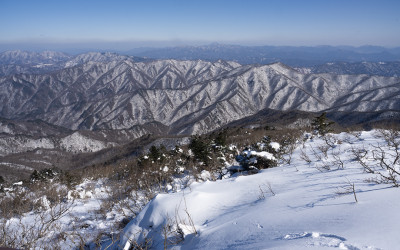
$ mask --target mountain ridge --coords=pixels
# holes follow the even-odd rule
[[[198,46],[184,46],[160,48],[146,48],[139,50],[132,50],[125,53],[129,54],[144,57],[163,59],[175,58],[173,59],[194,60],[198,59],[214,61],[219,59],[236,61],[242,64],[267,64],[277,62],[282,62],[290,65],[294,67],[308,67],[336,61],[355,62],[369,61],[373,62],[386,61],[399,61],[400,57],[399,48],[388,48],[376,46],[363,46],[359,47],[345,46],[329,46],[325,45],[321,46],[252,46],[234,45],[213,43],[213,44]]]
[[[282,63],[277,63],[266,65],[241,65],[235,62],[223,61],[209,62],[205,61],[157,60],[145,62],[135,62],[131,58],[117,57],[117,60],[92,61],[40,75],[32,74],[19,74],[0,78],[0,101],[7,104],[0,108],[0,116],[10,119],[40,119],[52,124],[72,129],[128,129],[134,126],[140,126],[153,122],[158,122],[169,128],[169,133],[187,134],[206,133],[238,119],[253,115],[264,109],[293,110],[316,112],[329,111],[351,111],[366,112],[390,110],[400,110],[397,97],[400,92],[400,78],[362,75],[336,75],[328,73],[312,74],[305,74]]]
[[[22,73],[42,74],[90,62],[106,62],[126,60],[138,62],[145,62],[168,59],[183,60],[202,60],[215,62],[219,60],[235,61],[241,64],[269,64],[277,62],[282,62],[305,73],[363,74],[389,76],[400,76],[400,48],[388,48],[373,46],[352,47],[346,46],[326,46],[304,47],[282,46],[247,46],[216,44],[201,46],[186,46],[166,48],[154,48],[138,49],[126,52],[98,52],[94,51],[73,55],[52,51],[35,52],[25,51],[7,51],[0,53],[0,76],[4,76]],[[165,51],[167,55],[151,55],[152,51]],[[180,55],[182,50],[186,50],[187,56]],[[141,58],[136,56],[144,54]],[[149,56],[142,53],[150,53]]]

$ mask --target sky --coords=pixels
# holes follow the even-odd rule
[[[138,47],[154,47],[182,45],[200,45],[214,42],[243,45],[279,45],[302,46],[331,45],[349,45],[353,46],[372,45],[391,47],[400,46],[400,0],[246,0],[130,0],[84,0],[0,0],[0,45],[14,47],[33,46],[55,46],[96,47],[128,49]]]

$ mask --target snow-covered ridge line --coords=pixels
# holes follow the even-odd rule
[[[324,110],[350,112],[385,112],[389,110],[396,114],[400,109],[395,93],[399,91],[400,78],[358,75],[305,74],[280,63],[268,65],[241,65],[237,63],[220,61],[215,62],[166,60],[139,62],[120,58],[116,55],[94,53],[83,56],[91,59],[83,64],[42,75],[28,74],[15,75],[8,77],[0,77],[0,95],[4,96],[6,105],[0,108],[0,116],[8,118],[41,119],[49,123],[72,129],[129,129],[135,126],[144,126],[152,124],[168,127],[168,132],[176,134],[200,134],[212,131],[231,122],[250,116],[267,109],[284,111],[293,110],[319,112]]]
[[[16,136],[10,137],[8,136],[0,137],[0,156],[14,154],[39,149],[59,149],[64,151],[76,153],[81,152],[94,152],[99,151],[105,148],[111,147],[117,144],[110,142],[108,143],[101,141],[89,138],[83,135],[78,132],[76,132],[60,139],[52,137],[47,138],[33,139],[28,137],[20,136]]]

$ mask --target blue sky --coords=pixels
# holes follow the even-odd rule
[[[54,44],[72,44],[84,46],[96,45],[110,47],[119,45],[128,47],[203,44],[214,42],[249,45],[312,45],[378,45],[391,47],[400,46],[400,0],[394,0],[241,0],[150,0],[136,1],[112,0],[108,1],[74,0],[63,1],[55,0],[0,0],[0,44]]]

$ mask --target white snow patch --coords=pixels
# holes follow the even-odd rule
[[[245,150],[244,149],[243,154],[246,154],[249,159],[252,156],[257,156],[261,157],[265,159],[271,160],[275,160],[277,159],[273,156],[274,155],[270,153],[265,151],[258,152],[253,150]]]
[[[277,142],[271,142],[270,145],[274,150],[278,151],[280,148],[280,144]]]

